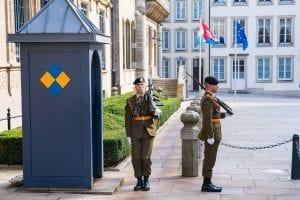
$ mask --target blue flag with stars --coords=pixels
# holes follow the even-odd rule
[[[244,29],[241,25],[241,24],[237,22],[236,25],[236,32],[237,30],[236,34],[237,32],[236,37],[236,41],[238,44],[242,44],[243,46],[243,50],[247,49],[248,45],[247,37],[246,37]]]

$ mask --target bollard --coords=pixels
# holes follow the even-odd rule
[[[8,107],[7,112],[7,125],[9,131],[11,128],[11,115],[10,111],[11,111]]]
[[[199,150],[198,134],[200,130],[197,126],[197,124],[199,120],[199,114],[194,111],[190,110],[189,110],[185,113],[181,114],[181,120],[184,124],[184,126],[181,130],[182,148],[182,176],[189,177],[193,177],[198,176],[198,148]]]
[[[201,108],[198,104],[194,102],[194,103],[192,102],[190,106],[188,106],[186,110],[188,110],[186,111],[190,110],[194,111],[199,114],[200,117],[201,113]],[[201,159],[202,152],[203,146],[203,141],[199,140],[198,139],[198,144],[199,142],[198,147],[199,147],[198,152],[198,159]],[[199,129],[200,130],[201,130],[202,122],[201,118],[199,118],[199,120],[197,124],[197,125]]]
[[[292,164],[291,175],[291,179],[300,179],[300,159],[299,142],[299,135],[295,134],[293,136],[293,142],[292,159]]]

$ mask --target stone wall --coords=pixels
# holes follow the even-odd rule
[[[152,79],[152,81],[154,89],[158,88],[159,87],[163,89],[163,95],[171,97],[176,97],[177,95],[177,79],[165,78],[163,79]]]

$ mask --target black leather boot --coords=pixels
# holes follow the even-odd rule
[[[149,176],[144,176],[144,184],[143,191],[149,191],[150,189]]]
[[[144,186],[143,182],[142,177],[137,177],[137,183],[135,187],[134,186],[134,191],[138,191],[142,190]]]
[[[220,192],[222,191],[222,187],[215,186],[211,181],[211,178],[204,178],[203,184],[202,186],[202,190],[200,191],[205,192]]]

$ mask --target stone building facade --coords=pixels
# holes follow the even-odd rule
[[[102,93],[104,97],[112,96],[112,88],[116,89],[117,93],[121,94],[132,90],[132,82],[137,76],[141,75],[146,78],[150,75],[157,78],[161,56],[161,47],[160,42],[161,24],[169,13],[169,0],[72,0],[91,20],[100,30],[105,35],[111,37],[112,41],[111,45],[104,45],[98,50],[101,57],[102,73]],[[0,119],[6,118],[7,108],[11,108],[11,115],[22,115],[21,104],[20,55],[18,44],[8,43],[6,38],[8,33],[13,33],[30,19],[45,5],[52,0],[9,0],[5,1],[0,1],[0,48],[1,52],[0,57]],[[21,126],[21,118],[12,120],[12,127]],[[7,129],[6,121],[2,120],[0,123],[0,131]]]

